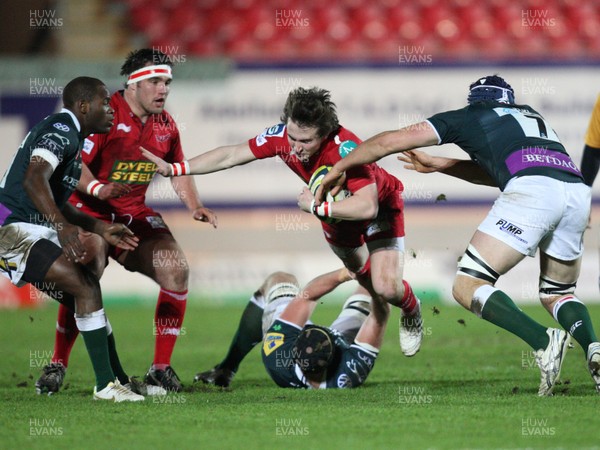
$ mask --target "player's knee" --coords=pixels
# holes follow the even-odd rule
[[[484,281],[469,277],[457,275],[454,281],[452,288],[452,293],[454,300],[464,307],[469,309],[472,301],[473,294],[478,287],[486,283]]]
[[[279,284],[287,284],[292,285],[299,286],[297,278],[292,274],[282,271],[278,271],[268,275],[264,282],[262,287],[263,295],[265,295],[275,286]]]
[[[99,255],[93,259],[86,265],[91,272],[99,279],[102,275],[106,266],[106,260],[103,256]]]
[[[500,275],[500,274],[491,267],[479,253],[473,245],[469,244],[465,252],[458,263],[458,268],[452,290],[453,296],[455,300],[465,307],[469,308],[474,291],[482,285],[487,284],[494,286]]]
[[[577,282],[568,283],[558,282],[542,274],[539,281],[539,297],[540,301],[545,308],[550,309],[558,299],[565,296],[574,294]]]
[[[297,278],[292,274],[285,272],[281,271],[277,271],[269,275],[266,280],[267,284],[284,283],[298,283]]]
[[[374,280],[373,287],[377,295],[383,300],[389,303],[395,304],[398,302],[395,300],[403,298],[404,292],[404,285],[393,278],[386,278],[382,279]]]
[[[185,257],[182,256],[178,258],[171,258],[167,263],[160,267],[156,275],[156,280],[162,288],[173,291],[183,291],[187,289],[189,277],[189,266]]]
[[[101,293],[100,284],[98,278],[91,270],[84,266],[79,266],[79,269],[72,278],[72,283],[65,290],[75,298],[75,302],[82,298],[99,300],[101,303]]]
[[[464,286],[458,276],[454,280],[452,288],[452,295],[455,301],[462,304],[463,297],[464,291]]]

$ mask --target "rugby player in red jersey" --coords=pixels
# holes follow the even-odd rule
[[[99,274],[103,271],[109,255],[130,271],[142,273],[156,282],[160,287],[154,322],[155,338],[155,351],[153,363],[144,380],[149,386],[158,386],[170,391],[181,391],[180,380],[170,365],[171,356],[183,321],[186,305],[189,271],[185,255],[159,213],[145,204],[146,190],[156,171],[155,165],[141,155],[140,145],[169,162],[179,162],[184,160],[177,123],[164,109],[172,78],[172,63],[165,54],[155,49],[142,49],[130,53],[121,69],[121,74],[127,77],[125,89],[114,94],[110,103],[115,112],[114,126],[108,135],[97,134],[89,137],[84,144],[83,160],[89,170],[84,169],[77,191],[69,200],[77,209],[105,222],[126,224],[139,238],[139,246],[132,252],[110,246],[91,234],[92,243],[88,243],[95,251],[95,262]],[[70,352],[78,333],[72,313],[62,306],[59,311],[52,364],[62,370],[67,367]],[[217,216],[202,204],[192,177],[172,178],[173,189],[192,214],[194,219],[217,226]],[[46,370],[37,383],[43,386]]]
[[[322,222],[324,235],[332,250],[357,277],[359,283],[367,289],[376,301],[387,302],[402,308],[400,342],[403,353],[408,357],[418,353],[422,338],[422,322],[419,302],[408,283],[403,279],[404,231],[402,183],[374,163],[354,169],[348,176],[346,187],[353,195],[343,200],[330,204],[328,209],[311,208],[312,195],[306,187],[298,198],[298,206],[324,219],[342,219],[337,223]],[[142,152],[148,159],[157,164],[158,172],[167,176],[210,173],[245,164],[255,160],[279,156],[288,167],[306,183],[314,171],[323,165],[332,166],[361,142],[359,138],[339,124],[335,106],[327,90],[316,88],[299,88],[289,93],[281,118],[281,123],[268,128],[259,135],[240,144],[220,147],[185,161],[170,164],[161,160],[152,152]],[[252,331],[241,326],[224,361],[211,371],[227,370],[229,374],[234,373],[240,361],[252,347],[248,348]],[[251,302],[243,314],[262,314],[261,306]],[[196,375],[196,380],[209,380],[215,377],[204,377],[205,373]]]

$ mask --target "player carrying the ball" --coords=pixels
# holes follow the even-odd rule
[[[587,308],[574,294],[580,271],[583,248],[583,234],[587,226],[591,204],[591,190],[549,123],[536,111],[528,105],[515,104],[513,88],[501,77],[493,75],[480,78],[469,86],[468,105],[460,109],[438,113],[423,122],[397,130],[380,133],[366,141],[344,160],[340,160],[323,179],[316,198],[320,201],[333,185],[340,185],[344,172],[351,174],[356,167],[372,163],[389,154],[407,152],[397,158],[408,164],[404,167],[424,173],[439,172],[477,184],[499,187],[501,192],[489,214],[479,226],[460,261],[453,288],[453,294],[458,303],[478,316],[518,336],[535,350],[537,364],[541,371],[540,396],[551,394],[560,373],[570,335],[581,345],[597,390],[600,394],[600,347]],[[565,330],[544,327],[521,311],[507,294],[494,286],[499,277],[512,269],[527,256],[534,256],[540,250],[539,298],[543,306]],[[447,143],[455,143],[470,156],[471,160],[437,157],[412,149]]]
[[[375,301],[386,302],[401,308],[400,345],[405,356],[414,356],[419,350],[423,335],[420,303],[408,282],[403,280],[404,230],[402,183],[374,163],[351,170],[344,186],[352,195],[340,201],[330,203],[328,207],[312,207],[313,194],[306,187],[298,198],[298,207],[323,219],[341,219],[338,223],[321,222],[325,238],[333,251],[356,276],[359,283],[367,289]],[[322,166],[332,166],[360,143],[360,138],[339,124],[335,106],[328,91],[314,87],[309,89],[297,88],[289,94],[283,110],[280,123],[266,129],[260,134],[240,144],[220,147],[180,163],[168,164],[148,151],[142,153],[157,165],[159,173],[166,176],[210,173],[245,164],[255,160],[279,156],[286,165],[307,184],[315,171]]]

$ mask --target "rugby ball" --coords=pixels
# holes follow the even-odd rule
[[[308,183],[309,189],[314,196],[324,176],[330,171],[332,166],[324,165],[316,169],[313,173]],[[343,200],[351,196],[351,192],[344,188],[333,197],[330,192],[327,193],[326,200],[328,202],[334,202]],[[341,221],[340,219],[326,218],[319,218],[326,223],[337,223]]]

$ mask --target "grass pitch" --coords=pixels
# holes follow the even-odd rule
[[[49,448],[80,448],[141,449],[165,447],[175,449],[218,449],[313,448],[336,449],[504,448],[600,448],[599,421],[600,395],[595,394],[579,345],[569,351],[562,372],[562,382],[553,398],[537,398],[539,373],[529,349],[517,339],[457,307],[437,306],[437,313],[431,305],[424,307],[425,339],[420,353],[412,358],[403,357],[397,343],[398,310],[394,312],[383,349],[365,386],[352,390],[307,391],[276,388],[262,367],[258,347],[245,359],[229,391],[192,385],[193,374],[210,368],[224,356],[243,306],[212,307],[189,304],[183,329],[172,362],[187,390],[161,398],[147,398],[143,404],[109,404],[92,401],[93,375],[81,338],[75,345],[63,391],[52,397],[35,395],[33,387],[42,367],[50,358],[53,342],[56,304],[35,310],[3,311],[0,320],[0,335],[3,344],[0,371],[1,418],[0,441],[4,449]],[[153,355],[152,308],[108,306],[107,310],[116,335],[122,361],[131,375],[144,375]],[[340,308],[324,304],[318,308],[315,322],[329,324]],[[543,324],[552,325],[552,319],[539,307],[523,308]],[[596,330],[600,330],[600,306],[590,307]]]

